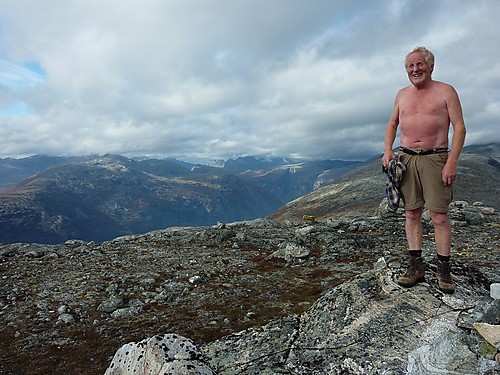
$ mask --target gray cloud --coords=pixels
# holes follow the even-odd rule
[[[0,0],[0,111],[0,155],[116,153],[128,155],[171,156],[183,159],[228,158],[234,155],[267,155],[310,158],[363,159],[381,152],[385,126],[391,112],[396,91],[408,83],[403,66],[404,54],[416,45],[426,45],[437,54],[434,78],[454,84],[461,97],[468,130],[468,143],[500,142],[497,130],[500,112],[500,65],[496,44],[500,29],[496,16],[497,0],[391,1],[316,1],[312,3],[296,0],[218,2],[213,0],[153,1],[72,1]],[[7,115],[4,110],[17,101],[23,101],[31,110],[27,115]],[[19,89],[8,76],[12,63],[19,68],[18,82],[32,82]],[[37,62],[44,71],[43,76],[24,67],[26,62]]]

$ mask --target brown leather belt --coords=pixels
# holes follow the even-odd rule
[[[400,151],[409,155],[413,155],[415,156],[422,155],[427,155],[443,153],[447,153],[449,149],[445,148],[438,148],[425,150],[420,150],[418,151],[409,149],[404,147],[400,147]]]

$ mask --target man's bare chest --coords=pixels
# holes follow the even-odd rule
[[[410,97],[400,101],[399,106],[399,112],[401,118],[407,117],[420,116],[441,116],[447,118],[448,116],[446,101],[441,98],[429,96],[421,98]]]

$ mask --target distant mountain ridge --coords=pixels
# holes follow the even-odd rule
[[[331,180],[361,162],[324,161],[291,163],[283,159],[266,160],[250,157],[230,161],[227,167],[219,168],[171,160],[142,159],[136,160],[116,155],[106,155],[71,158],[53,158],[40,156],[17,160],[11,159],[0,159],[0,183],[9,186],[0,191],[0,242],[31,242],[54,243],[63,242],[68,239],[81,239],[100,242],[123,235],[141,233],[170,226],[193,226],[252,219],[269,215],[289,200],[309,192],[321,181]],[[12,185],[13,180],[29,175],[25,180]],[[326,172],[328,177],[320,176]]]
[[[67,163],[74,159],[67,157],[57,157],[41,155],[36,155],[28,157],[16,159],[14,158],[0,158],[0,189],[6,188],[24,180],[39,172],[56,165]]]

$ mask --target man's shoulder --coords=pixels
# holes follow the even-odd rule
[[[402,92],[406,92],[412,89],[413,87],[413,85],[409,84],[411,85],[408,85],[404,87],[399,90],[400,94]]]
[[[432,81],[435,88],[440,90],[451,91],[455,91],[454,87],[450,84],[444,82],[438,81]]]
[[[408,93],[412,90],[412,85],[411,85],[404,87],[400,89],[397,93],[397,99],[398,97],[400,98]]]

